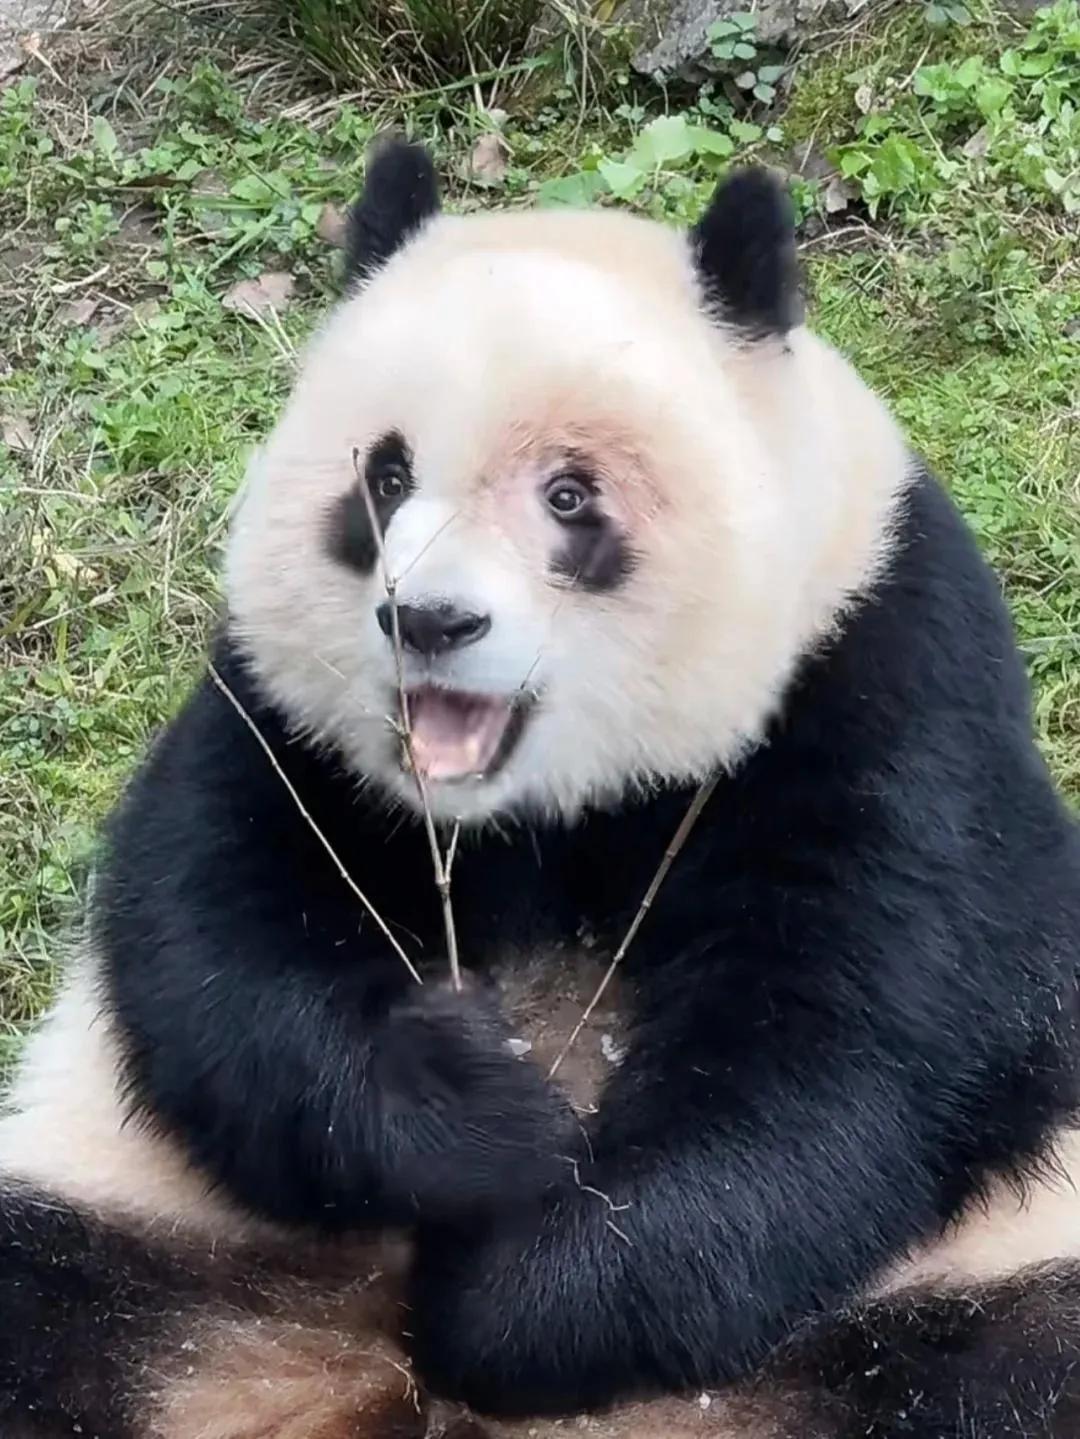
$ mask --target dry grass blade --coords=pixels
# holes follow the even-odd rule
[[[451,896],[452,870],[461,824],[456,824],[445,857],[441,849],[424,778],[415,760],[410,713],[404,675],[404,658],[396,593],[397,584],[388,567],[382,530],[358,452],[353,450],[353,465],[376,545],[384,589],[390,606],[391,620],[391,638],[395,661],[402,738],[410,771],[420,799],[433,868],[435,884],[440,896],[451,980],[454,990],[462,987],[459,955]]]
[[[412,978],[419,984],[423,983],[421,976],[404,950],[372,903],[354,881],[337,854],[309,812],[279,763],[270,746],[247,711],[214,666],[210,663],[209,672],[211,679],[257,740],[300,813],[328,854],[344,882],[355,895],[383,933],[408,970]]]
[[[548,1078],[553,1078],[564,1059],[589,1020],[622,962],[669,872],[672,864],[680,852],[718,783],[720,772],[715,772],[701,784],[676,832],[664,853],[633,919],[612,960],[593,995],[563,1047],[550,1067]]]

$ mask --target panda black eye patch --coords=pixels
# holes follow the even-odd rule
[[[389,431],[372,444],[358,469],[356,481],[349,491],[331,504],[327,523],[326,544],[328,552],[334,560],[364,575],[372,573],[378,555],[376,538],[371,529],[369,506],[362,487],[366,488],[381,530],[385,531],[393,514],[415,489],[411,451],[399,431]]]
[[[612,592],[630,576],[634,566],[634,556],[624,533],[599,502],[599,485],[587,472],[571,470],[556,475],[544,485],[542,495],[545,507],[564,529],[565,539],[552,560],[551,570],[562,580],[592,593]]]

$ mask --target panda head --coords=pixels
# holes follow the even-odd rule
[[[430,160],[420,149],[394,141],[375,153],[350,224],[350,291],[310,347],[286,413],[254,464],[231,534],[227,581],[231,625],[263,687],[296,727],[338,747],[353,769],[391,798],[418,802],[399,736],[398,657],[408,698],[415,758],[437,816],[471,821],[536,811],[566,815],[639,787],[695,780],[757,741],[796,663],[866,580],[880,546],[884,497],[896,489],[903,451],[869,393],[800,323],[792,230],[784,194],[764,172],[738,172],[724,182],[690,234],[611,210],[442,215]],[[398,615],[389,603],[372,514],[381,530]]]

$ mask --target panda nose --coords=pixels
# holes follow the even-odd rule
[[[428,658],[477,642],[491,629],[491,617],[461,610],[448,604],[429,606],[402,604],[397,605],[398,629],[403,647]],[[389,638],[394,638],[393,603],[387,599],[377,607],[376,616],[380,629]]]

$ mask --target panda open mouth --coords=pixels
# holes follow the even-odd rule
[[[426,686],[408,692],[412,758],[423,779],[440,782],[488,779],[504,765],[521,737],[530,708],[522,696],[490,696]],[[408,766],[406,754],[402,761]]]

